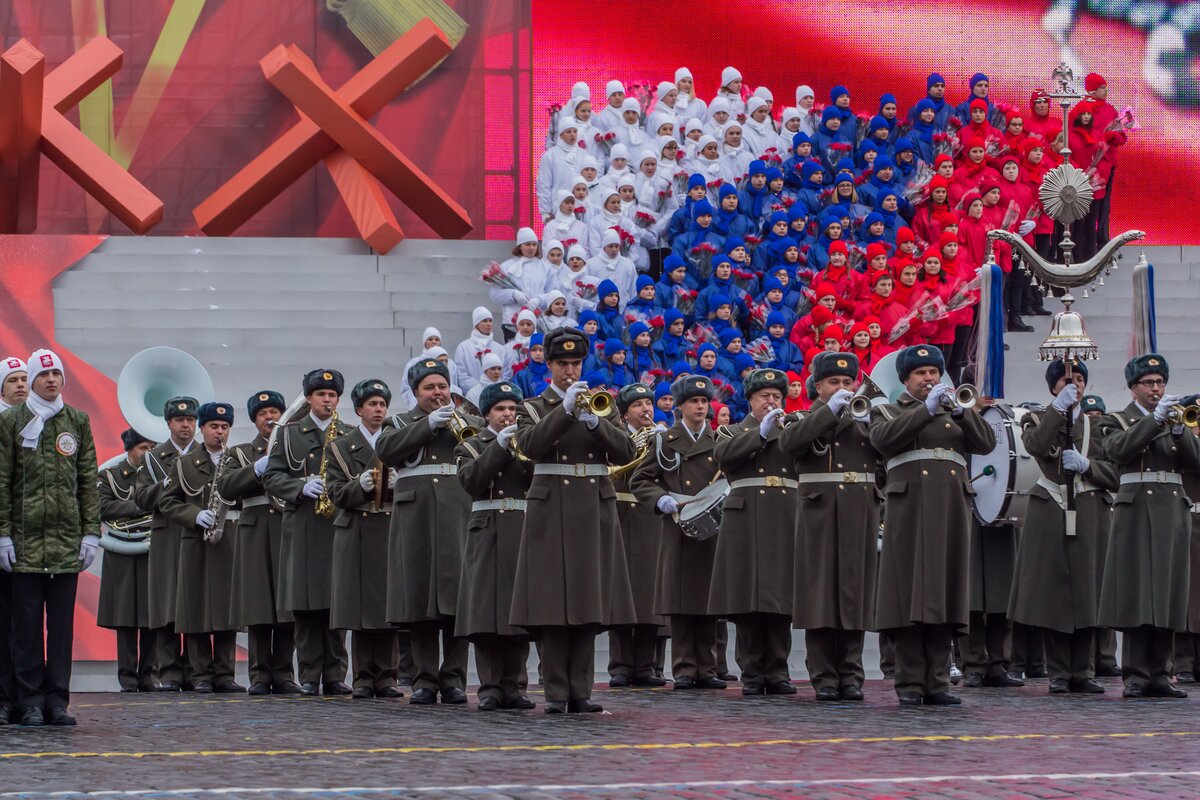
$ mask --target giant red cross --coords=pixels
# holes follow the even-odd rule
[[[101,36],[88,43],[47,75],[44,54],[23,38],[0,56],[0,233],[31,233],[36,230],[40,158],[41,152],[135,233],[144,233],[163,219],[163,203],[66,119],[63,115],[115,73],[122,64],[122,51],[108,39]]]
[[[209,236],[230,235],[320,160],[326,165],[364,240],[378,251],[385,253],[405,237],[380,188],[385,186],[443,238],[459,238],[473,228],[468,213],[366,120],[450,53],[452,45],[436,24],[425,18],[335,91],[323,82],[313,62],[296,45],[275,47],[259,64],[269,82],[294,104],[302,119],[193,210],[200,229]]]

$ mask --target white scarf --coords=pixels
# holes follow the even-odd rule
[[[373,448],[375,447],[377,439],[382,431],[382,428],[379,429],[372,433],[360,422],[358,429]]]
[[[63,410],[64,402],[61,394],[52,402],[48,402],[34,392],[30,392],[26,400],[26,406],[33,416],[21,431],[22,441],[22,446],[26,448],[36,448],[45,424],[50,419]]]

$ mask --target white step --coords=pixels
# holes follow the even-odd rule
[[[391,311],[366,311],[359,313],[321,313],[320,308],[320,293],[313,293],[312,306],[319,310],[303,314],[281,311],[264,311],[253,313],[230,309],[178,310],[134,309],[118,315],[110,312],[85,314],[79,308],[80,318],[74,321],[77,328],[105,328],[126,327],[153,331],[165,328],[200,329],[227,328],[247,330],[274,329],[284,327],[295,327],[343,329],[393,328]]]
[[[85,257],[75,269],[85,271],[129,273],[149,272],[154,273],[230,274],[234,276],[251,272],[275,274],[287,276],[315,273],[345,276],[350,281],[357,274],[373,274],[378,270],[374,255],[275,254],[227,255],[205,253],[199,255],[181,254],[129,253],[114,254],[99,252]]]
[[[233,237],[216,237],[194,236],[175,237],[159,236],[110,236],[97,248],[97,252],[120,254],[187,254],[196,251],[218,256],[239,255],[276,255],[290,253],[304,255],[370,255],[373,251],[360,239],[340,238]]]
[[[55,289],[98,291],[135,289],[139,291],[187,291],[236,292],[252,295],[297,289],[296,276],[285,272],[244,272],[235,276],[228,273],[169,271],[119,272],[103,270],[80,269],[67,272],[56,278]],[[310,273],[304,273],[302,285],[305,291],[347,291],[379,292],[385,290],[385,276],[376,274],[355,273],[352,278],[336,273]],[[402,276],[386,276],[397,279]]]
[[[388,294],[381,292],[357,291],[297,290],[294,284],[286,291],[264,292],[207,291],[203,290],[144,290],[139,286],[126,291],[114,290],[54,289],[55,306],[60,309],[85,309],[126,307],[186,311],[206,308],[211,311],[236,311],[248,316],[276,311],[312,313],[315,301],[320,310],[315,315],[322,317],[361,312],[391,310],[392,303]]]

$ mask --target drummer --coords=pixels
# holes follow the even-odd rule
[[[1085,389],[1089,370],[1084,362],[1072,363],[1070,376],[1064,362],[1052,362],[1046,371],[1046,383],[1054,399],[1046,411],[1029,413],[1022,420],[1022,440],[1029,454],[1036,459],[1041,473],[1031,492],[1024,526],[1031,533],[1021,538],[1009,614],[1013,621],[1039,628],[1043,636],[1050,694],[1103,693],[1105,688],[1094,679],[1093,652],[1112,503],[1107,492],[1118,489],[1116,466],[1103,458],[1103,432],[1100,418],[1084,414],[1079,400]],[[1069,472],[1074,483],[1073,510],[1067,510],[1066,480]],[[1073,422],[1068,439],[1068,419]]]
[[[873,627],[877,565],[878,512],[876,474],[880,467],[878,453],[870,443],[866,417],[856,418],[850,412],[852,389],[860,370],[857,357],[850,353],[822,352],[809,364],[818,396],[808,412],[798,412],[799,420],[780,433],[780,446],[795,459],[799,488],[795,516],[795,558],[792,627],[805,630],[806,660],[810,680],[819,701],[862,701],[864,631]]]
[[[706,421],[714,391],[713,382],[704,376],[691,375],[678,378],[670,388],[678,421],[668,431],[658,434],[651,456],[643,460],[630,478],[630,489],[640,502],[654,508],[662,517],[658,549],[654,612],[669,617],[674,690],[724,689],[727,683],[719,678],[715,651],[719,621],[708,613],[708,602],[720,509],[697,499],[691,507],[702,513],[697,518],[699,524],[685,532],[676,519],[682,504],[689,501],[701,490],[711,486],[714,497],[724,500],[717,488],[725,482],[714,483],[720,472],[714,458],[716,436]]]
[[[972,491],[967,474],[967,455],[991,453],[996,441],[993,431],[974,409],[961,407],[954,401],[952,388],[941,381],[945,363],[940,349],[930,345],[914,345],[901,350],[895,362],[898,376],[905,389],[895,403],[878,406],[871,411],[870,442],[888,461],[884,496],[887,504],[876,607],[876,627],[892,632],[895,654],[895,688],[901,705],[956,705],[962,701],[950,693],[949,667],[952,636],[969,623],[969,588],[967,584],[971,511],[967,498]]]

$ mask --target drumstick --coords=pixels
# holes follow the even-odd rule
[[[995,468],[990,465],[985,466],[980,474],[973,477],[969,480],[969,483],[973,483],[978,480],[984,477],[989,477],[995,474]]]

